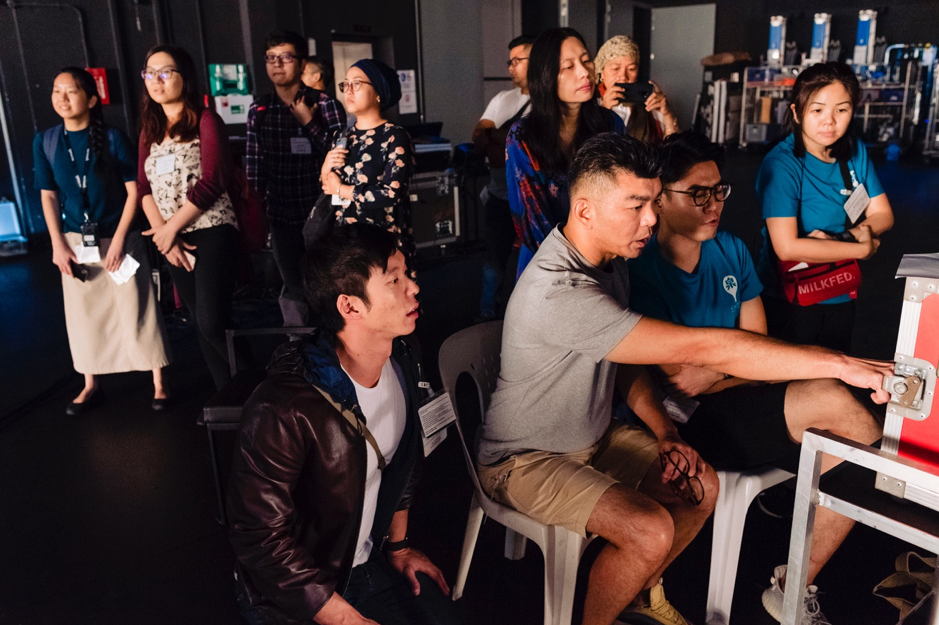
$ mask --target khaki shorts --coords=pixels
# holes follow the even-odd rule
[[[611,426],[596,444],[582,451],[570,453],[535,451],[519,453],[493,465],[477,465],[481,487],[495,500],[511,507],[543,524],[561,526],[585,537],[588,519],[601,496],[611,486],[617,483],[636,489],[658,456],[657,442],[654,436],[637,426],[616,424]]]

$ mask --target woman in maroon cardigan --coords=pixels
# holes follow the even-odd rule
[[[229,377],[225,332],[228,323],[235,277],[233,261],[237,252],[237,221],[227,187],[231,177],[231,160],[226,129],[218,115],[203,106],[203,98],[198,89],[194,63],[188,53],[174,46],[162,45],[149,50],[142,76],[146,86],[141,99],[141,130],[138,165],[138,190],[143,208],[152,228],[146,232],[170,265],[170,273],[179,295],[196,320],[200,345],[216,386],[220,388]]]

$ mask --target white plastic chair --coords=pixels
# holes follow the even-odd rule
[[[462,596],[481,524],[485,515],[506,527],[505,555],[511,559],[520,559],[525,553],[526,539],[534,540],[544,555],[545,568],[544,625],[570,625],[578,565],[583,552],[590,540],[561,527],[542,524],[513,509],[494,501],[482,490],[476,470],[475,459],[465,441],[475,441],[476,424],[467,424],[465,416],[459,415],[455,394],[457,380],[462,373],[468,373],[477,385],[480,415],[485,414],[499,374],[502,327],[502,321],[493,321],[468,328],[449,337],[442,345],[439,354],[439,366],[444,388],[449,393],[457,416],[457,426],[467,466],[474,488],[456,582],[451,595],[455,601]]]
[[[714,513],[712,548],[706,615],[706,624],[711,625],[728,625],[731,609],[744,526],[750,504],[759,493],[792,477],[792,473],[775,467],[763,472],[748,472],[718,471],[720,490]]]

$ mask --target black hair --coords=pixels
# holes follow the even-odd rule
[[[586,47],[583,37],[573,28],[554,28],[544,32],[535,41],[529,54],[528,76],[528,86],[531,98],[531,112],[521,120],[521,134],[531,149],[533,155],[546,170],[557,173],[565,171],[569,165],[568,153],[561,147],[560,132],[564,105],[559,99],[557,86],[560,69],[560,55],[563,42],[573,36]],[[600,107],[594,97],[581,104],[577,127],[570,153],[574,152],[591,136],[614,129],[612,114]]]
[[[525,45],[532,45],[535,41],[536,38],[524,35],[522,35],[512,39],[508,45],[508,49],[510,50],[518,46]]]
[[[276,46],[291,44],[295,50],[295,56],[301,60],[307,59],[307,43],[303,36],[293,31],[276,29],[268,33],[264,42],[264,50],[267,51]]]
[[[328,59],[316,55],[312,55],[307,59],[307,63],[314,65],[321,74],[321,78],[325,85],[328,86],[333,83],[334,71],[332,60]]]
[[[691,168],[698,164],[713,161],[720,172],[723,167],[725,152],[723,146],[711,141],[703,134],[688,130],[679,133],[675,133],[665,138],[659,147],[662,165],[661,179],[663,186],[667,186],[683,179]]]
[[[305,293],[313,311],[317,314],[325,331],[334,336],[344,328],[345,322],[337,307],[337,300],[340,295],[359,297],[368,307],[370,303],[365,289],[373,267],[387,271],[388,262],[397,250],[397,237],[383,228],[365,223],[353,223],[337,227],[314,244],[302,259],[301,268]]]
[[[828,62],[814,65],[802,71],[796,79],[791,96],[791,102],[795,107],[798,119],[804,119],[804,114],[813,96],[824,87],[836,83],[842,84],[848,93],[851,100],[852,118],[860,100],[860,86],[856,75],[846,64],[837,62]],[[849,123],[847,130],[843,136],[829,147],[829,155],[839,161],[848,161],[855,151],[856,141],[853,123]],[[806,154],[802,134],[801,122],[797,121],[790,106],[786,113],[787,128],[794,134],[794,152],[797,157],[802,157]]]
[[[150,58],[158,53],[166,53],[172,58],[183,81],[181,99],[184,105],[183,112],[179,120],[167,128],[167,119],[161,105],[152,100],[146,87],[141,91],[141,111],[139,124],[141,129],[140,141],[145,145],[162,142],[166,135],[183,142],[189,142],[198,136],[201,114],[205,107],[204,98],[197,75],[194,61],[185,49],[171,45],[159,45],[150,49],[145,56],[145,63],[149,63]]]
[[[55,78],[64,73],[70,75],[89,100],[93,97],[97,98],[96,103],[89,110],[89,126],[88,145],[95,158],[94,172],[103,177],[108,177],[114,173],[114,163],[110,153],[110,145],[107,127],[104,121],[100,97],[94,77],[87,70],[77,67],[69,66],[56,71]]]
[[[658,178],[661,174],[661,162],[659,149],[630,136],[611,132],[606,132],[587,139],[572,160],[568,176],[569,186],[571,190],[584,180],[601,178],[612,179],[620,172],[624,171],[644,179]]]

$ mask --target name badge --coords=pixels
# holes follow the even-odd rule
[[[446,428],[457,419],[448,393],[443,393],[426,401],[419,407],[418,411],[424,436],[423,443],[425,458],[446,438]]]
[[[291,151],[292,154],[312,154],[312,147],[310,141],[303,137],[293,137],[290,139]]]
[[[175,154],[170,154],[156,159],[155,168],[155,175],[159,176],[174,172],[175,170],[175,161],[176,157]]]
[[[852,224],[856,223],[864,213],[869,205],[871,199],[863,184],[856,188],[846,202],[844,207],[849,219]]]
[[[99,243],[97,232],[97,222],[86,222],[81,225],[81,233],[82,243],[85,248],[98,247]]]

